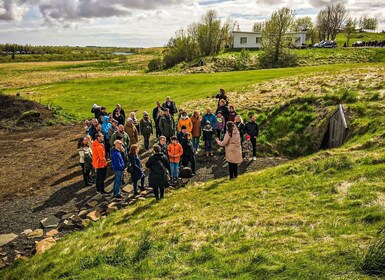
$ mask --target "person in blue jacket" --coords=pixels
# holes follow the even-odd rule
[[[123,175],[125,167],[125,162],[122,155],[122,149],[123,149],[122,145],[122,141],[118,140],[114,140],[114,148],[111,149],[111,154],[112,168],[115,174],[114,186],[113,187],[114,196],[117,198],[124,198],[121,194],[121,190]]]
[[[112,125],[110,121],[110,117],[108,116],[104,116],[103,119],[103,123],[101,126],[101,132],[103,133],[104,137],[104,142],[106,150],[106,157],[109,158],[110,156],[110,150],[111,150],[109,133],[108,134],[109,129]]]
[[[211,112],[211,108],[208,107],[206,110],[206,114],[203,115],[202,120],[202,129],[205,126],[207,121],[211,122],[210,123],[210,126],[215,129],[216,125],[216,116]]]

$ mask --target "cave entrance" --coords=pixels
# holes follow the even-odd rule
[[[344,111],[341,103],[334,111],[329,119],[329,123],[328,128],[325,134],[322,142],[321,149],[335,148],[343,145],[347,135],[348,127]]]

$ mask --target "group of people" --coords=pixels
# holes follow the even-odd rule
[[[115,174],[113,191],[116,198],[122,198],[121,188],[125,178],[124,174],[126,169],[131,176],[134,194],[139,194],[138,186],[141,191],[146,190],[145,182],[146,178],[139,153],[139,144],[140,136],[143,136],[143,146],[146,151],[150,151],[150,137],[155,133],[157,144],[153,145],[153,153],[146,162],[145,166],[149,171],[148,182],[157,200],[162,199],[164,195],[164,189],[178,180],[179,173],[182,168],[189,168],[194,176],[196,171],[195,160],[195,154],[199,151],[200,143],[202,138],[206,157],[213,156],[213,141],[219,146],[225,147],[225,156],[228,163],[230,179],[235,179],[238,175],[238,166],[243,160],[248,161],[252,150],[253,160],[256,160],[256,141],[259,131],[254,115],[250,115],[250,119],[245,125],[236,111],[234,105],[229,105],[227,95],[223,88],[216,96],[219,102],[214,114],[211,108],[206,108],[206,112],[202,115],[197,109],[189,116],[187,111],[182,109],[178,110],[174,101],[168,96],[163,104],[158,101],[152,113],[152,120],[147,112],[143,112],[143,118],[138,120],[134,111],[126,119],[126,114],[119,103],[112,113],[108,113],[106,107],[94,104],[91,110],[95,117],[90,121],[86,121],[87,131],[85,136],[78,140],[78,148],[85,186],[91,186],[95,182],[97,193],[105,193],[104,185],[109,161]],[[244,150],[244,157],[242,157],[242,146]]]

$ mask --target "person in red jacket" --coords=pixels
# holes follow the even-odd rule
[[[176,181],[178,177],[179,165],[180,159],[183,154],[183,150],[182,146],[178,141],[176,136],[172,136],[171,138],[171,142],[168,147],[168,152],[170,164],[171,174],[170,173],[171,179],[174,183]]]
[[[96,134],[96,139],[97,140],[92,143],[92,151],[93,155],[92,160],[92,164],[96,171],[96,188],[98,193],[104,194],[106,193],[104,187],[104,182],[106,178],[107,170],[107,161],[105,157],[106,153],[105,147],[103,143],[104,142],[104,138],[103,134],[100,132]]]

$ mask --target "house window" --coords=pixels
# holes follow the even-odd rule
[[[242,44],[246,44],[247,42],[247,37],[241,37],[240,40],[241,45]]]
[[[262,39],[260,37],[256,37],[256,44],[260,43],[260,39]]]

